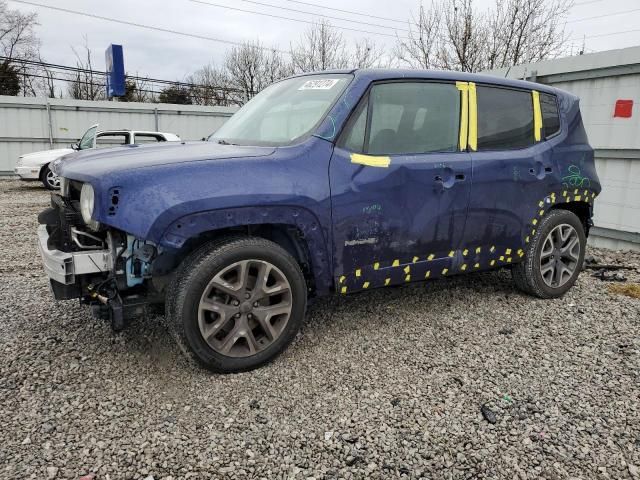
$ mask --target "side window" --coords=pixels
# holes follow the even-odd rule
[[[109,148],[123,145],[127,145],[129,142],[129,133],[112,133],[106,132],[98,134],[96,141],[96,148]]]
[[[544,138],[549,138],[560,132],[560,121],[557,102],[555,95],[540,93],[539,95],[540,99],[541,113],[542,113]]]
[[[487,150],[503,150],[521,148],[534,145],[533,106],[531,92],[493,87],[477,86],[477,99],[478,131],[477,147],[478,151]]]
[[[351,151],[377,155],[400,154],[416,154],[434,152],[448,152],[457,151],[459,138],[460,110],[460,93],[454,84],[445,84],[426,82],[395,82],[374,85],[370,91],[368,99],[364,99],[348,125],[341,145]]]
[[[142,133],[135,133],[134,140],[135,144],[139,144],[156,143],[166,141],[162,136],[158,135]]]

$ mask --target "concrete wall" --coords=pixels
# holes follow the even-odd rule
[[[219,128],[236,109],[235,107],[208,107],[181,105],[159,104],[128,103],[101,101],[83,101],[79,100],[0,96],[0,174],[11,174],[18,155],[42,150],[65,147],[77,141],[92,124],[100,123],[100,130],[121,129],[161,131],[178,134],[183,140],[198,140]]]
[[[590,142],[595,151],[597,171],[603,188],[601,195],[596,199],[594,214],[595,227],[590,238],[591,244],[608,248],[640,250],[640,47],[628,48],[552,60],[486,72],[503,77],[526,79],[550,85],[570,92],[580,97],[581,111]],[[632,118],[613,118],[616,100],[634,100]]]

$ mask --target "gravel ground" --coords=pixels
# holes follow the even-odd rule
[[[96,479],[261,478],[414,478],[489,479],[640,478],[640,301],[608,292],[608,284],[583,273],[574,288],[562,299],[542,302],[514,291],[508,272],[492,272],[320,301],[311,308],[304,328],[294,344],[275,363],[253,372],[226,376],[211,375],[185,362],[169,334],[163,316],[142,319],[115,335],[106,323],[92,319],[88,310],[74,302],[53,303],[35,248],[36,214],[47,204],[48,194],[36,186],[0,180],[0,242],[3,260],[0,270],[0,478],[75,479],[95,472]],[[640,255],[590,250],[592,254],[609,263],[622,262],[640,267]],[[489,423],[481,413],[483,403],[496,415],[496,424]],[[631,280],[640,281],[638,272],[627,274]]]

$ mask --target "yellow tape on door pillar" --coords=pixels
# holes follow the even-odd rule
[[[471,82],[469,84],[469,131],[468,140],[469,148],[473,151],[477,151],[477,102],[476,87],[475,83]]]
[[[459,149],[464,152],[467,148],[469,113],[469,84],[466,82],[456,82],[456,87],[461,93],[461,117],[460,122],[459,145]]]
[[[538,91],[533,90],[532,93],[533,108],[534,116],[534,137],[536,142],[541,141],[542,125],[542,118],[540,102],[539,93]]]

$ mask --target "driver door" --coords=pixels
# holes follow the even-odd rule
[[[330,166],[334,252],[334,267],[337,288],[342,293],[442,276],[465,261],[457,252],[464,230],[471,184],[471,159],[466,150],[466,128],[468,117],[466,91],[459,89],[455,83],[408,80],[373,84],[351,117],[334,150]]]

